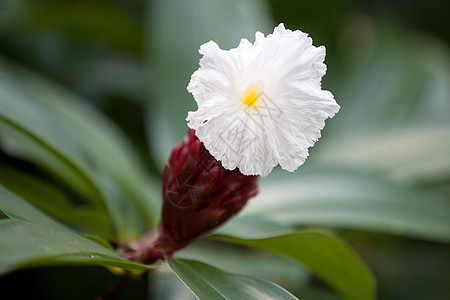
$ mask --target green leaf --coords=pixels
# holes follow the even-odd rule
[[[167,258],[167,261],[172,269],[177,275],[191,290],[199,299],[253,299],[257,300],[264,299],[297,299],[285,290],[278,286],[270,282],[256,278],[245,276],[227,273],[202,263],[190,260],[184,260]]]
[[[393,181],[414,183],[422,181],[438,181],[450,173],[450,122],[446,123],[421,125],[416,124],[402,128],[369,132],[363,132],[346,135],[336,135],[336,138],[327,141],[326,148],[321,148],[313,158],[314,164],[331,168],[340,167],[360,169],[384,175]]]
[[[151,46],[149,50],[151,67],[150,71],[154,73],[149,91],[150,99],[154,99],[150,105],[148,120],[148,133],[153,152],[161,166],[166,162],[172,148],[186,133],[187,128],[185,120],[188,111],[196,109],[195,101],[186,89],[191,74],[198,68],[199,58],[198,50],[200,45],[213,39],[224,49],[235,48],[239,43],[240,39],[244,37],[253,40],[256,31],[262,31],[266,33],[272,30],[268,8],[264,2],[259,0],[242,1],[236,0],[196,0],[187,2],[175,0],[158,0],[151,2],[152,9],[149,18],[148,43]]]
[[[101,197],[92,180],[88,176],[84,170],[71,160],[61,150],[57,149],[57,145],[52,145],[49,141],[49,137],[58,138],[57,133],[39,117],[43,112],[39,113],[39,108],[27,105],[18,95],[11,95],[11,91],[6,90],[0,86],[0,102],[2,105],[2,110],[0,113],[0,129],[2,145],[6,151],[14,155],[32,160],[51,173],[57,175],[87,201],[96,202],[101,202]],[[67,138],[63,138],[60,132],[60,142],[63,146],[67,141]],[[40,137],[38,131],[42,131],[48,138]]]
[[[325,87],[331,90],[342,108],[335,118],[328,121],[323,138],[314,148],[308,163],[323,167],[350,167],[382,175],[394,181],[415,185],[422,183],[445,183],[450,173],[450,125],[449,121],[450,109],[449,101],[450,87],[447,80],[450,76],[450,56],[447,46],[432,38],[419,37],[392,26],[386,27],[374,26],[374,31],[365,35],[354,35],[353,39],[360,37],[364,40],[350,40],[344,43],[348,48],[342,52],[341,65],[329,66],[329,71],[325,79],[329,84]],[[363,49],[349,45],[368,45]],[[364,43],[371,39],[371,43]]]
[[[147,299],[158,300],[171,300],[175,299],[192,300],[196,300],[198,299],[189,289],[177,276],[174,272],[158,272],[156,276],[151,276],[151,289],[149,289],[149,293]]]
[[[253,249],[244,249],[231,244],[218,243],[214,241],[207,240],[203,240],[192,243],[184,249],[177,251],[174,258],[181,259],[186,259],[200,261],[223,271],[243,275],[256,277],[279,283],[286,287],[291,287],[297,289],[308,285],[311,276],[309,271],[285,258],[262,251],[253,251]]]
[[[409,190],[405,187],[384,181],[377,177],[349,171],[333,171],[329,169],[325,174],[322,170],[314,171],[307,169],[296,176],[273,176],[270,181],[262,181],[261,192],[256,198],[251,200],[239,218],[259,218],[264,219],[287,226],[310,225],[316,225],[376,231],[446,242],[450,241],[450,206],[447,200],[435,194]]]
[[[372,39],[373,45],[368,49],[360,49],[350,46],[361,41],[353,40],[346,43],[349,48],[342,52],[342,65],[330,69],[330,73],[327,77],[338,102],[343,104],[343,108],[333,125],[333,138],[338,134],[342,136],[349,136],[353,133],[371,132],[404,128],[410,126],[447,123],[450,110],[448,99],[450,88],[446,79],[450,76],[450,62],[448,48],[437,40],[421,37],[392,26],[387,27],[375,26],[372,36],[362,37]],[[352,38],[358,38],[357,34]]]
[[[331,286],[346,299],[351,300],[367,300],[374,299],[375,295],[375,280],[368,269],[353,250],[341,239],[333,233],[323,230],[305,230],[300,232],[260,239],[242,239],[229,236],[214,236],[210,238],[244,246],[260,249],[266,251],[288,258],[309,268],[313,274]]]
[[[104,177],[109,182],[118,186],[120,193],[135,205],[147,224],[154,226],[159,215],[159,180],[150,175],[145,168],[141,159],[126,136],[110,121],[83,100],[56,86],[43,80],[40,82],[30,74],[26,73],[30,76],[25,82],[27,86],[32,87],[34,93],[39,95],[43,104],[55,118],[71,132],[85,153],[88,162],[101,170],[96,172],[95,175]]]
[[[49,217],[11,192],[0,185],[0,209],[7,217],[12,218],[19,219],[29,221],[35,223],[46,225],[54,227],[62,227],[62,225]]]
[[[20,172],[4,166],[0,165],[0,184],[26,201],[47,214],[63,222],[70,224],[79,226],[89,230],[94,233],[107,238],[112,238],[114,235],[110,222],[108,220],[108,216],[104,210],[93,203],[78,205],[73,203],[56,187],[37,177]]]
[[[0,219],[0,254],[0,274],[20,268],[47,265],[65,265],[69,264],[86,265],[99,265],[111,267],[117,267],[132,270],[147,270],[148,266],[143,265],[125,260],[112,250],[90,239],[79,236],[73,231],[52,219],[9,191],[0,186],[0,209],[9,219]]]
[[[147,227],[155,226],[158,210],[159,188],[157,182],[146,173],[141,162],[128,141],[117,128],[102,115],[83,101],[64,89],[38,76],[11,64],[2,59],[0,63],[2,67],[0,73],[0,104],[2,108],[0,115],[0,135],[3,147],[14,155],[33,161],[72,188],[87,200],[106,207],[122,239],[136,238]]]
[[[28,267],[56,265],[67,265],[71,264],[80,265],[98,265],[112,267],[117,267],[132,270],[146,270],[150,267],[140,264],[131,262],[121,258],[114,252],[88,239],[79,236],[59,226],[54,226],[39,224],[17,219],[4,219],[0,221],[0,251],[2,254],[0,257],[0,274],[6,273],[16,269]]]

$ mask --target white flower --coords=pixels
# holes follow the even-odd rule
[[[242,39],[238,47],[228,51],[220,49],[218,45],[212,41],[203,44],[198,52],[204,56],[200,60],[200,68],[194,72],[187,88],[193,95],[198,105],[198,111],[188,113],[188,126],[196,131],[196,135],[214,157],[221,162],[224,168],[232,170],[238,167],[243,174],[267,176],[278,163],[282,168],[292,172],[304,163],[308,155],[308,150],[318,139],[328,117],[333,117],[340,108],[329,91],[321,90],[321,78],[326,72],[325,59],[325,46],[314,47],[311,40],[305,32],[287,30],[281,23],[266,37],[260,32],[255,33],[255,44],[250,43],[247,39]]]

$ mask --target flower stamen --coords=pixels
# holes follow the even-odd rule
[[[254,85],[256,86],[252,86],[248,89],[247,90],[241,98],[242,103],[246,105],[251,107],[255,107],[257,103],[259,98],[262,93],[261,89],[258,86]]]

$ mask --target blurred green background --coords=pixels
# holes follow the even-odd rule
[[[448,229],[438,229],[449,225],[450,171],[450,71],[448,16],[450,12],[449,1],[349,1],[305,1],[171,0],[49,1],[1,0],[0,5],[0,71],[20,81],[23,67],[50,79],[79,97],[78,101],[93,105],[114,122],[136,151],[143,168],[158,176],[174,144],[183,137],[187,129],[184,119],[188,110],[196,110],[195,102],[185,89],[191,74],[198,66],[198,46],[212,39],[225,49],[237,46],[241,36],[252,40],[257,29],[268,35],[280,21],[290,29],[299,29],[310,34],[316,46],[326,45],[328,71],[323,81],[323,88],[332,91],[342,108],[335,118],[328,121],[321,140],[311,151],[310,160],[293,175],[277,170],[262,182],[261,193],[244,212],[242,216],[265,216],[278,222],[299,226],[319,225],[336,229],[353,245],[377,277],[379,299],[449,299],[450,258]],[[117,278],[102,268],[57,267],[20,271],[0,278],[0,288],[11,291],[13,286],[26,286],[27,290],[16,290],[17,297],[34,296],[47,299],[85,299],[103,293]],[[307,280],[301,284],[286,281],[286,287],[305,299],[339,299],[315,280]],[[0,143],[0,160],[3,166],[41,175],[40,171],[21,157],[6,141]],[[146,286],[137,281],[127,283],[128,299],[145,295]],[[176,285],[169,280],[153,283],[158,288]],[[432,219],[433,213],[440,213],[445,224]],[[0,85],[10,84],[2,79]]]

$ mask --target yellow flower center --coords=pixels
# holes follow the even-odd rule
[[[257,86],[253,86],[248,89],[247,90],[241,98],[242,103],[248,106],[253,107],[257,104],[259,98],[262,92],[260,88]]]

